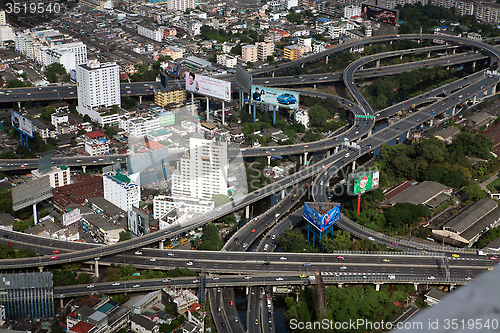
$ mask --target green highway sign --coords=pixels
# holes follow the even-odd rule
[[[372,119],[375,117],[371,115],[355,115],[356,118]]]

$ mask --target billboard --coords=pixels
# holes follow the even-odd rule
[[[165,67],[165,72],[169,75],[175,77],[177,77],[179,74],[179,66],[176,62],[172,61],[168,61]]]
[[[298,109],[299,105],[299,93],[295,92],[261,86],[252,85],[251,90],[251,98],[252,102],[257,103],[270,104],[270,105],[287,107],[291,109]]]
[[[185,72],[185,78],[186,90],[190,92],[197,93],[203,95],[220,99],[227,101],[231,101],[231,82],[229,82],[201,75],[190,72]]]
[[[349,195],[359,195],[369,191],[377,189],[379,186],[379,171],[371,171],[365,172],[356,173],[348,175],[348,186],[347,190]]]
[[[63,225],[66,227],[76,222],[78,222],[81,218],[81,213],[79,207],[68,212],[63,215]]]
[[[340,208],[341,208],[340,204],[325,203],[321,204],[317,203],[315,204],[320,206],[329,204],[334,206],[324,214],[322,214],[315,209],[309,204],[306,201],[304,204],[304,210],[303,217],[317,229],[321,232],[323,232],[330,227],[335,223],[339,221],[341,215]]]
[[[12,121],[12,126],[16,129],[20,131],[30,137],[30,138],[34,138],[34,128],[32,120],[29,119],[19,113],[15,111],[12,111],[11,115]]]
[[[43,177],[28,181],[26,183],[16,186],[11,189],[12,195],[13,209],[16,211],[52,197],[52,191],[48,175]]]
[[[142,236],[149,233],[149,215],[145,212],[137,208],[133,207],[131,211],[128,212],[128,230],[134,234],[138,236]]]
[[[368,5],[366,4],[362,4],[362,13],[361,15],[363,19],[369,19],[377,22],[390,24],[396,26],[398,19],[398,11],[381,7]]]

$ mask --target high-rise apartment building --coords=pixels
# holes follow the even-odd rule
[[[195,0],[167,0],[167,9],[170,10],[178,10],[183,12],[187,10],[188,9],[193,9],[197,6]]]
[[[36,319],[47,319],[54,316],[53,285],[53,276],[52,272],[37,272],[35,273],[22,273],[0,274],[0,302],[5,308],[6,319],[18,319],[18,318],[35,320]]]
[[[258,60],[257,53],[257,46],[255,45],[244,45],[246,46],[242,46],[242,58],[243,62],[247,63],[248,62],[255,62]]]
[[[121,106],[119,67],[116,63],[112,62],[101,64],[98,60],[93,60],[88,63],[77,66],[77,74],[78,112],[82,115],[88,115],[93,120],[103,125],[107,125],[102,116],[109,115],[110,111],[105,109],[114,105]],[[118,117],[116,113],[116,122]]]
[[[355,16],[361,16],[361,6],[357,5],[347,5],[349,6],[345,6],[343,11],[344,15],[344,18],[350,19]]]
[[[189,151],[180,159],[178,168],[172,175],[172,197],[188,197],[211,200],[213,194],[220,194],[227,195],[227,173],[228,169],[227,142],[215,140],[209,140],[197,138],[190,138]]]
[[[164,91],[160,89],[155,93],[154,100],[155,104],[156,104],[163,107],[168,105],[169,104],[178,104],[183,103],[186,99],[186,91],[183,89],[176,89],[166,90]]]
[[[103,182],[104,198],[125,211],[129,211],[134,207],[138,208],[141,197],[141,191],[140,186],[125,174],[119,171],[116,170],[103,174]]]
[[[48,175],[50,183],[51,188],[55,188],[65,186],[71,184],[70,169],[68,166],[63,165],[61,166],[54,166],[48,171],[41,173],[38,169],[33,171],[32,174],[33,178],[38,178],[43,177]]]
[[[274,43],[272,42],[258,42],[260,43],[256,43],[257,47],[257,56],[259,60],[266,61],[268,57],[268,56],[272,56],[274,53]]]

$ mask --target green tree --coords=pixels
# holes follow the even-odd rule
[[[78,283],[81,284],[88,284],[92,282],[92,278],[91,278],[90,274],[89,274],[85,272],[81,272],[78,276]]]
[[[218,251],[223,247],[224,243],[219,234],[219,230],[217,226],[213,223],[209,223],[204,225],[202,233],[202,244],[198,248],[199,250]]]
[[[488,194],[483,190],[481,188],[478,184],[474,183],[465,188],[464,192],[465,192],[467,196],[467,200],[474,201],[476,201],[485,198]]]
[[[121,231],[119,234],[119,242],[126,241],[131,239],[131,233],[128,231]]]
[[[302,252],[306,247],[306,239],[300,229],[287,229],[278,239],[278,243],[283,247],[284,251],[289,252]]]
[[[58,63],[54,63],[46,67],[44,74],[50,82],[53,83],[59,82],[58,81],[57,75],[63,75],[67,73],[65,68],[62,64]]]
[[[114,138],[112,137],[117,134],[117,132],[115,128],[111,126],[109,126],[105,128],[105,133],[108,138],[110,139]]]

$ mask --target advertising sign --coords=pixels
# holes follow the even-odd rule
[[[15,111],[12,111],[11,115],[12,121],[12,126],[16,129],[22,132],[31,138],[34,138],[34,128],[32,120],[29,119],[19,113]]]
[[[48,199],[52,197],[52,189],[50,185],[50,181],[48,176],[43,176],[45,177],[38,178],[16,186],[11,189],[12,194],[12,198],[13,208],[16,211],[42,201]]]
[[[165,68],[166,73],[171,76],[176,77],[178,76],[179,72],[179,67],[177,63],[172,61],[168,61]]]
[[[373,6],[365,4],[362,4],[362,13],[361,15],[363,19],[369,19],[377,22],[390,24],[392,25],[396,25],[398,20],[398,11],[385,8],[381,7]]]
[[[366,192],[377,189],[379,186],[379,171],[372,171],[368,172],[362,172],[348,175],[348,195],[359,195]]]
[[[143,211],[134,207],[128,213],[128,230],[133,233],[137,236],[142,236],[145,234],[149,233],[149,215]]]
[[[251,98],[252,102],[257,103],[269,104],[276,106],[283,106],[288,107],[291,109],[298,109],[299,105],[299,93],[295,92],[277,89],[260,86],[252,85],[251,92]]]
[[[186,72],[185,75],[186,90],[190,92],[196,93],[207,96],[221,99],[227,101],[231,101],[231,83],[229,82],[201,75],[190,72]]]
[[[68,212],[63,215],[63,225],[66,227],[74,223],[79,221],[81,219],[81,215],[79,207]]]
[[[341,215],[340,208],[341,208],[340,204],[335,206],[326,213],[322,215],[308,204],[309,203],[304,203],[304,210],[303,217],[321,232],[323,232],[335,223],[339,221]]]

